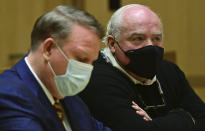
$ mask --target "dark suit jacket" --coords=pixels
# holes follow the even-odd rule
[[[27,66],[24,59],[23,59],[14,66],[14,67],[0,75],[0,130],[3,131],[7,130],[11,131],[15,130],[16,131],[64,131],[65,129],[63,125],[58,117],[54,108],[46,96],[39,84],[34,77]],[[84,103],[78,96],[74,96],[68,97],[61,101],[67,114],[70,122],[71,127],[73,131],[103,131],[101,130],[109,131],[110,129],[105,127],[99,122],[92,117],[91,117],[86,105]]]

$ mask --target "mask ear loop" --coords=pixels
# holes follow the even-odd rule
[[[121,51],[125,53],[125,52],[120,46],[117,40],[114,40],[115,42],[121,50]]]
[[[65,54],[62,49],[61,49],[57,43],[55,43],[56,46],[60,52],[65,58],[68,62],[69,60],[69,59]]]
[[[57,43],[55,43],[56,46],[60,52],[65,58],[68,62],[69,61],[68,57],[67,57]],[[48,64],[50,68],[53,75],[56,76],[56,75],[49,61],[48,60]]]
[[[56,76],[56,75],[49,61],[48,60],[48,64],[50,68],[53,75]]]

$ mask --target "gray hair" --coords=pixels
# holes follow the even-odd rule
[[[57,44],[61,44],[61,41],[65,40],[69,35],[72,31],[72,28],[74,24],[79,24],[92,30],[93,31],[101,38],[104,36],[104,32],[102,27],[101,25],[93,16],[86,12],[78,9],[67,6],[57,6],[56,8],[49,12],[45,14],[38,18],[33,28],[31,35],[31,51],[33,51],[37,49],[41,42],[45,40],[47,38],[52,37],[59,43]]]
[[[142,7],[150,9],[150,8],[144,5],[136,4],[129,4],[131,5],[127,5],[120,8],[112,15],[110,20],[109,21],[107,25],[107,31],[105,36],[103,40],[103,42],[104,42],[106,46],[108,46],[108,42],[107,39],[108,35],[112,35],[115,39],[115,40],[119,42],[119,37],[121,32],[122,26],[122,17],[125,10],[132,7]],[[161,21],[160,22],[161,24]]]

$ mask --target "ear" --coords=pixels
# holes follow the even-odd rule
[[[55,40],[52,38],[47,38],[47,39],[43,41],[42,46],[42,50],[44,59],[48,61],[49,61],[53,50],[55,47]]]
[[[115,46],[114,48],[115,41],[114,37],[112,35],[108,35],[107,38],[108,43],[108,47],[109,47],[112,54],[116,53],[115,52]]]

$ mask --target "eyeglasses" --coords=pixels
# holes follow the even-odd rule
[[[143,99],[140,93],[138,93],[138,95],[144,107],[144,110],[157,109],[161,107],[165,107],[166,105],[166,103],[164,97],[163,90],[162,92],[161,86],[158,80],[157,79],[158,89],[162,102],[162,104],[156,105],[147,105]]]

